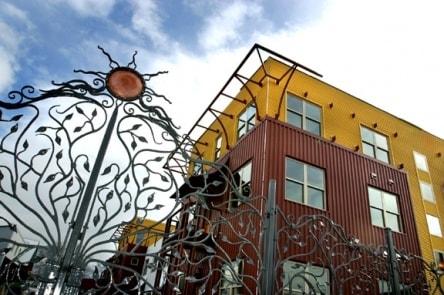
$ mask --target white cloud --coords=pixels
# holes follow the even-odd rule
[[[9,90],[14,81],[15,74],[19,69],[17,58],[19,54],[21,42],[23,37],[17,30],[7,23],[12,23],[8,20],[14,20],[14,23],[24,24],[26,28],[33,27],[26,17],[26,13],[12,5],[8,3],[3,3],[0,7],[0,16],[4,21],[0,21],[0,74],[0,92]]]
[[[132,19],[132,29],[146,36],[153,42],[155,46],[161,48],[165,48],[169,46],[170,41],[167,35],[163,31],[162,27],[163,21],[161,15],[163,14],[159,10],[156,1],[148,0],[135,0],[131,2],[134,12]]]
[[[199,36],[199,42],[202,47],[208,50],[226,46],[228,42],[237,41],[241,39],[240,29],[252,18],[259,18],[262,12],[262,8],[254,3],[252,2],[234,1],[228,5],[222,5],[216,9],[214,14],[210,14],[205,20],[203,31]]]
[[[62,2],[65,2],[73,8],[79,13],[86,16],[97,16],[104,17],[108,15],[112,10],[115,4],[115,0],[62,0]]]
[[[331,1],[320,18],[306,26],[290,26],[282,29],[274,34],[261,34],[257,37],[259,43],[323,74],[323,80],[394,115],[402,118],[432,133],[444,138],[444,132],[440,126],[444,125],[440,112],[444,107],[444,87],[442,81],[444,74],[444,45],[439,36],[443,36],[444,20],[438,13],[444,9],[444,2],[428,1],[424,4],[410,1],[373,1],[369,2],[353,1]]]

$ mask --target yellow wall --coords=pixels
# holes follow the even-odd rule
[[[136,231],[144,231],[144,239],[140,246],[150,247],[161,240],[165,231],[165,223],[156,224],[157,222],[153,220],[147,219],[143,219],[141,223],[139,223],[139,217],[136,217],[134,221],[128,224],[123,231],[125,238],[119,242],[119,249],[123,249],[126,245],[131,244],[135,244],[137,236]]]
[[[286,96],[280,101],[282,94],[286,91],[322,107],[322,136],[330,140],[335,136],[335,142],[353,150],[359,147],[358,153],[362,151],[360,131],[360,126],[364,126],[388,137],[390,151],[390,163],[398,168],[401,164],[408,174],[415,215],[423,257],[428,261],[433,261],[433,250],[438,250],[444,252],[444,239],[430,236],[425,215],[427,213],[439,217],[441,224],[441,229],[444,234],[444,140],[428,133],[411,124],[319,80],[297,70],[288,83],[284,78],[278,85],[274,79],[265,77],[261,68],[253,76],[253,80],[262,81],[262,88],[252,83],[247,84],[251,92],[255,96],[260,117],[268,116],[275,117],[277,113],[280,120],[285,121]],[[237,98],[247,100],[246,104],[233,100],[224,113],[234,115],[233,119],[223,115],[219,117],[227,132],[228,138],[228,145],[232,146],[236,144],[237,120],[238,116],[251,101],[251,97],[245,88],[240,90]],[[211,131],[206,131],[198,141],[208,145],[197,144],[196,146],[206,160],[214,160],[215,143],[218,133]],[[273,77],[278,77],[289,70],[287,66],[271,58],[265,62],[265,67]],[[433,185],[436,203],[423,201],[419,187],[419,180],[423,180]],[[413,150],[426,156],[429,168],[429,173],[425,173],[416,169],[413,157]],[[216,121],[209,128],[222,132],[221,123]],[[227,151],[226,147],[227,141],[223,137],[222,148],[222,154]]]

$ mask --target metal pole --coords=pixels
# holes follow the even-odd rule
[[[276,275],[274,268],[275,251],[276,247],[276,233],[277,229],[276,224],[276,205],[275,196],[276,184],[276,180],[272,179],[269,183],[269,190],[266,211],[266,218],[264,228],[264,245],[262,279],[262,295],[271,295],[273,292],[273,284],[275,283]]]
[[[400,295],[401,293],[400,287],[399,274],[397,262],[396,255],[393,243],[392,232],[390,228],[385,228],[385,233],[388,251],[388,255],[390,267],[390,274],[391,274],[390,278],[392,287],[392,291],[394,295]]]
[[[117,105],[113,112],[106,130],[101,144],[88,182],[85,191],[75,222],[73,226],[72,230],[65,254],[63,258],[57,279],[56,285],[52,294],[57,295],[62,294],[68,272],[70,271],[73,256],[77,246],[78,241],[82,235],[82,230],[88,209],[93,198],[94,192],[98,177],[111,136],[115,126],[118,112],[118,107]]]

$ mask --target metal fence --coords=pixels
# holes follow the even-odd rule
[[[39,91],[30,86],[9,93],[8,98],[0,100],[0,266],[0,294],[412,294],[442,294],[442,268],[397,248],[392,243],[390,229],[386,230],[386,245],[371,246],[360,244],[357,238],[347,235],[341,227],[325,216],[296,216],[285,214],[275,204],[274,182],[270,181],[270,190],[268,196],[252,196],[244,186],[242,192],[226,165],[191,158],[193,142],[179,134],[173,121],[157,101],[169,101],[148,86],[151,79],[162,73],[142,74],[136,71],[135,55],[130,63],[122,67],[101,49],[108,59],[110,69],[106,72],[76,70],[87,78],[53,84],[53,89]],[[188,164],[208,167],[205,172],[190,177]],[[227,213],[221,209],[234,204],[226,195],[234,197],[235,206]]]

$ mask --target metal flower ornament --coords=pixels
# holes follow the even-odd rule
[[[125,289],[152,289],[153,280],[138,269],[138,260],[146,266],[147,257],[146,248],[162,237],[161,225],[177,204],[165,206],[173,189],[178,188],[167,162],[169,156],[175,152],[181,153],[179,145],[183,146],[183,139],[177,133],[177,128],[162,107],[154,105],[155,99],[168,100],[148,86],[149,81],[163,72],[152,74],[141,74],[136,70],[135,53],[131,62],[125,66],[118,65],[104,49],[98,47],[109,60],[110,72],[99,72],[78,70],[74,72],[86,75],[87,80],[77,79],[62,83],[53,83],[53,89],[38,91],[31,86],[25,86],[19,91],[10,91],[8,99],[0,101],[0,230],[0,247],[3,252],[1,275],[3,288],[18,294],[37,290],[37,294],[78,294],[85,290],[112,290],[117,294],[125,293]],[[134,267],[129,267],[117,262],[120,257],[132,254]],[[138,245],[146,250],[128,249],[123,241]],[[117,279],[118,271],[126,272],[125,281]],[[13,256],[11,249],[18,249]]]

